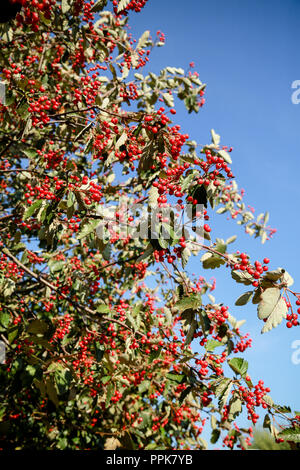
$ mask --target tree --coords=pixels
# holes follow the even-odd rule
[[[255,386],[248,374],[248,362],[240,356],[252,341],[240,331],[243,322],[229,313],[228,308],[212,296],[215,286],[203,277],[206,270],[224,267],[234,281],[246,285],[248,290],[235,303],[241,306],[250,301],[258,306],[258,318],[263,321],[262,333],[266,333],[286,319],[288,327],[298,326],[298,314],[293,311],[291,295],[300,306],[300,295],[292,290],[293,279],[284,269],[268,270],[269,259],[252,261],[247,254],[228,250],[237,237],[211,239],[210,212],[229,213],[247,232],[265,242],[274,233],[268,225],[268,213],[256,217],[247,210],[231,170],[231,149],[220,145],[220,136],[211,129],[211,143],[203,147],[182,132],[176,120],[175,102],[182,99],[189,113],[196,113],[203,108],[205,88],[192,64],[187,73],[182,68],[166,67],[158,74],[142,72],[154,47],[164,46],[164,34],[159,32],[154,39],[148,30],[136,41],[127,28],[129,10],[141,11],[147,0],[93,1],[15,0],[22,7],[15,17],[1,24],[2,81],[5,85],[5,95],[1,105],[0,168],[1,190],[1,236],[0,333],[7,355],[1,367],[0,442],[4,449],[139,449],[206,448],[201,435],[208,414],[212,430],[211,443],[219,441],[228,448],[248,448],[260,408],[267,411],[264,422],[278,441],[289,441],[294,448],[299,440],[299,417],[288,408],[274,404],[262,379]],[[189,256],[200,256],[202,267],[196,278],[188,274]],[[240,429],[237,419],[244,409],[252,426]]]

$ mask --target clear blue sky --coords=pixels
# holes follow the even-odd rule
[[[221,215],[212,218],[212,237],[225,237],[238,233],[238,239],[231,247],[248,252],[252,258],[261,260],[266,256],[271,259],[270,268],[284,267],[295,279],[294,289],[300,292],[299,240],[300,224],[299,204],[300,146],[300,105],[291,104],[292,82],[300,78],[300,2],[296,0],[227,0],[211,0],[207,2],[192,0],[150,0],[140,14],[131,14],[130,22],[134,37],[138,37],[144,30],[150,29],[154,36],[158,29],[166,33],[166,46],[152,52],[150,69],[155,73],[167,65],[188,68],[189,62],[194,61],[201,80],[207,84],[205,105],[198,115],[188,115],[182,105],[178,105],[176,118],[183,131],[202,144],[210,143],[210,128],[221,134],[221,144],[233,146],[233,171],[239,186],[246,190],[245,202],[256,208],[257,214],[266,210],[270,211],[270,225],[278,230],[272,240],[263,245],[257,240],[245,235],[241,228]],[[244,318],[248,321],[243,327],[243,332],[250,332],[254,346],[245,356],[250,362],[249,372],[255,382],[262,378],[271,389],[270,395],[276,403],[289,405],[296,410],[300,410],[300,398],[299,387],[300,365],[294,365],[291,360],[292,350],[291,345],[294,340],[300,340],[300,327],[287,330],[284,322],[276,329],[263,335],[259,334],[262,326],[256,315],[256,307],[250,303],[246,308],[234,306],[235,300],[246,288],[233,282],[228,271],[221,269],[206,272],[217,279],[216,299],[230,306],[231,313],[239,319]],[[198,259],[192,263],[192,271],[200,273],[200,263]]]

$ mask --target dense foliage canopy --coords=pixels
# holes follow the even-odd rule
[[[204,426],[211,426],[211,442],[227,448],[249,448],[253,427],[260,416],[277,441],[287,441],[295,449],[300,438],[300,419],[287,407],[274,404],[263,381],[253,384],[242,352],[251,345],[251,339],[241,331],[243,320],[238,320],[212,294],[216,286],[204,278],[206,270],[220,268],[236,282],[245,285],[247,290],[235,303],[239,307],[250,301],[258,306],[258,319],[265,334],[286,319],[288,327],[297,326],[300,295],[292,291],[293,279],[283,268],[268,270],[269,259],[252,260],[248,254],[230,250],[236,236],[225,240],[215,235],[209,224],[210,213],[227,214],[264,243],[274,233],[268,225],[268,214],[254,215],[246,206],[231,169],[231,148],[220,145],[220,137],[213,129],[207,146],[199,146],[192,136],[183,133],[176,119],[176,103],[181,99],[189,113],[205,112],[205,88],[191,62],[188,72],[168,65],[158,74],[143,72],[153,49],[164,45],[164,33],[147,31],[137,40],[127,27],[129,15],[141,10],[147,0],[14,0],[6,0],[10,13],[2,13],[0,30],[2,94],[0,108],[0,303],[0,335],[6,358],[0,366],[0,447],[8,449],[203,449],[208,446],[201,436]],[[196,276],[189,275],[188,261],[191,256],[199,256],[199,270]],[[250,427],[240,427],[237,421],[244,411]]]

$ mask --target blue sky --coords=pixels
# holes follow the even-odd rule
[[[262,260],[266,256],[270,258],[270,269],[284,267],[295,279],[294,289],[300,292],[299,239],[300,217],[299,211],[300,137],[300,106],[292,103],[292,82],[300,78],[300,2],[296,0],[258,0],[229,1],[213,0],[206,2],[191,0],[150,0],[140,14],[131,14],[130,23],[134,37],[138,37],[145,29],[150,29],[154,36],[158,29],[166,34],[166,46],[155,50],[152,54],[149,68],[155,73],[167,65],[188,68],[189,62],[194,61],[201,80],[207,84],[205,105],[198,115],[188,115],[180,103],[177,107],[176,123],[181,124],[183,132],[202,144],[210,143],[210,129],[214,128],[221,136],[221,144],[234,147],[232,168],[239,186],[246,190],[245,203],[255,207],[257,213],[270,210],[270,226],[278,229],[272,240],[263,245],[257,240],[245,235],[241,228],[221,215],[211,217],[212,237],[227,237],[236,233],[238,238],[231,248],[248,252],[252,259]],[[292,363],[292,342],[300,339],[300,327],[287,330],[284,322],[276,329],[263,335],[259,334],[262,326],[256,315],[256,307],[250,303],[246,308],[233,306],[236,298],[248,288],[234,283],[225,268],[206,272],[217,279],[216,300],[229,305],[230,311],[235,317],[248,320],[242,331],[250,333],[253,340],[253,346],[245,356],[249,361],[249,372],[255,382],[262,378],[271,389],[270,395],[276,403],[290,405],[293,409],[300,410],[299,376],[300,366]],[[201,272],[200,260],[196,258],[191,265],[191,271]]]

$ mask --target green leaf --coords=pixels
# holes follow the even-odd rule
[[[104,249],[102,253],[103,258],[107,261],[109,261],[111,254],[111,249],[112,249],[110,244],[106,244]]]
[[[261,243],[263,244],[265,243],[267,239],[267,235],[266,231],[263,230],[260,234],[261,238]]]
[[[291,409],[289,406],[282,406],[276,405],[276,409],[282,413],[291,413],[292,410]]]
[[[137,258],[137,263],[138,263],[144,259],[148,258],[153,252],[154,250],[151,244],[149,244],[141,256],[139,256],[138,260]]]
[[[250,300],[253,294],[253,291],[248,291],[243,294],[236,300],[235,305],[240,306],[247,304]]]
[[[104,355],[105,351],[104,346],[99,344],[98,342],[96,343],[95,344],[95,353],[96,361],[100,363]]]
[[[193,319],[190,326],[188,333],[185,340],[184,345],[185,346],[189,345],[192,341],[194,337],[194,335],[196,331],[198,326],[197,322]]]
[[[55,381],[57,389],[59,394],[63,394],[67,392],[69,389],[71,383],[72,377],[70,370],[65,367],[61,365],[59,365],[55,371]]]
[[[23,149],[22,151],[27,157],[31,159],[31,158],[35,158],[38,155],[36,150],[32,148],[30,149]]]
[[[62,2],[61,9],[63,14],[64,14],[70,11],[71,7],[71,3],[70,0],[62,0]]]
[[[96,229],[99,224],[99,220],[96,219],[94,220],[88,224],[84,225],[84,226],[81,232],[77,235],[77,239],[80,240],[86,237],[90,234],[96,231]]]
[[[222,207],[216,210],[217,215],[218,214],[222,214],[226,212],[227,212],[228,209],[226,207]]]
[[[46,391],[49,398],[57,408],[59,405],[59,403],[57,393],[55,386],[53,382],[49,377],[46,381],[45,386],[46,384]]]
[[[269,415],[267,413],[264,418],[263,427],[264,428],[269,429],[271,432],[271,420]]]
[[[181,255],[181,260],[182,266],[184,269],[191,255],[191,252],[189,248],[186,247],[182,250]]]
[[[245,322],[245,320],[242,320],[238,321],[233,315],[229,314],[228,315],[228,320],[230,324],[231,324],[234,329],[240,328]]]
[[[66,263],[64,260],[57,261],[55,260],[56,261],[50,262],[48,263],[51,273],[57,272],[62,270],[65,267]]]
[[[218,428],[217,427],[218,424],[216,416],[213,414],[212,414],[210,419],[210,423],[211,427],[213,430]]]
[[[31,334],[43,334],[48,330],[48,326],[44,321],[35,319],[37,320],[30,321],[28,328],[27,326],[27,332]]]
[[[254,304],[258,304],[260,302],[261,294],[261,290],[262,289],[258,288],[254,290],[254,294],[252,299],[252,303]]]
[[[258,306],[258,318],[267,320],[261,332],[264,333],[269,331],[274,328],[280,324],[283,318],[286,318],[288,310],[286,303],[281,295],[280,289],[273,287],[265,290],[262,294],[260,298],[260,302]]]
[[[138,327],[136,319],[132,317],[132,316],[128,311],[126,314],[126,318],[129,322],[133,329],[136,331]]]
[[[188,309],[197,309],[202,303],[201,297],[197,294],[193,294],[187,297],[184,297],[176,303],[174,307],[175,307],[181,312]]]
[[[224,345],[219,341],[211,339],[210,341],[209,339],[205,345],[205,347],[206,351],[211,352],[213,352],[215,348]]]
[[[148,363],[151,364],[152,364],[154,360],[160,357],[162,348],[158,348],[157,350],[152,350],[150,356],[149,354],[149,358]]]
[[[100,0],[96,1],[96,2],[91,9],[92,12],[97,12],[102,11],[107,4],[107,0]]]
[[[2,312],[0,314],[0,325],[5,329],[7,328],[10,322],[10,314]]]
[[[289,428],[285,429],[278,434],[279,437],[284,439],[286,441],[291,441],[296,443],[300,443],[300,427],[291,427],[293,428]]]
[[[15,97],[12,91],[13,90],[9,90],[6,94],[5,99],[5,106],[9,107],[10,106],[15,102]]]
[[[227,246],[223,239],[216,238],[216,244],[214,249],[217,251],[222,254],[225,254],[227,249]]]
[[[131,0],[120,0],[118,6],[117,13],[119,13],[125,9],[129,4]]]
[[[232,243],[238,238],[236,237],[238,236],[234,235],[230,237],[226,240],[226,243],[227,245]]]
[[[269,395],[268,396],[267,394],[263,396],[263,400],[267,405],[272,406],[274,405],[274,403],[272,399]]]
[[[244,271],[242,271],[232,270],[231,273],[232,278],[237,282],[246,285],[251,285],[252,283],[252,277],[248,272]]]
[[[104,376],[103,378],[102,376],[101,382],[104,384],[108,383],[111,379],[111,376]]]
[[[285,270],[281,268],[279,268],[276,270],[270,271],[265,274],[263,278],[264,279],[272,281],[277,281],[282,278],[285,272]]]
[[[102,313],[103,314],[108,313],[110,312],[110,308],[106,305],[105,304],[102,304],[98,305],[96,310],[97,310],[98,313]]]
[[[118,149],[123,145],[124,145],[128,138],[128,136],[126,132],[124,131],[118,139],[115,145],[115,146],[116,151]]]
[[[276,287],[266,289],[261,295],[260,298],[260,302],[258,308],[258,318],[260,319],[264,319],[266,318],[273,312],[281,297],[281,293],[280,289]]]
[[[159,196],[158,190],[156,187],[152,186],[148,192],[148,202],[150,207],[156,207],[157,205],[157,200]]]
[[[32,216],[38,208],[40,208],[43,203],[43,200],[41,199],[37,200],[36,200],[25,212],[23,216],[23,220],[25,220]]]
[[[264,216],[264,224],[266,225],[269,220],[269,212],[266,212]]]
[[[114,394],[114,389],[115,391],[114,384],[112,383],[110,383],[107,388],[106,391],[106,399],[105,404],[107,408],[110,403],[111,399]]]
[[[215,392],[216,397],[218,397],[222,395],[228,386],[231,382],[231,379],[227,378],[220,378],[215,381],[214,381],[212,385]]]
[[[192,385],[188,386],[185,390],[183,390],[179,398],[179,403],[182,404],[184,400],[190,393],[193,389],[193,386]]]
[[[185,381],[186,377],[184,374],[179,374],[171,373],[167,373],[166,376],[166,378],[175,382],[179,384],[183,383]]]
[[[282,282],[286,284],[289,288],[294,283],[294,279],[291,277],[287,271],[285,271],[282,278]]]
[[[149,390],[151,383],[149,380],[145,380],[143,381],[142,381],[138,388],[139,394],[142,394],[148,390]]]
[[[91,152],[94,140],[92,135],[88,140],[84,149],[84,154],[89,154],[87,153]]]
[[[88,130],[91,128],[92,125],[91,121],[89,124],[82,129],[80,131],[76,136],[75,138],[74,136],[74,142],[78,141],[87,131]]]
[[[218,146],[220,142],[220,135],[216,134],[214,130],[215,129],[211,129],[211,131],[212,141],[215,146]]]
[[[75,196],[73,192],[69,191],[67,201],[67,207],[68,209],[74,205],[75,203]]]
[[[227,378],[224,378],[220,380],[219,379],[216,381],[216,385],[214,386],[215,392],[216,397],[219,397],[218,406],[219,404],[219,411],[223,408],[226,403],[231,389],[233,384],[231,379]]]
[[[225,264],[225,260],[219,256],[218,255],[214,255],[210,253],[205,253],[201,258],[201,259],[203,266],[204,269],[212,269],[219,268],[220,266]]]
[[[242,403],[241,399],[237,396],[236,395],[232,397],[229,403],[229,420],[231,421],[234,419],[241,413],[242,409]]]
[[[192,309],[187,309],[182,312],[180,317],[181,319],[183,330],[185,334],[187,334],[194,320],[196,312]]]
[[[153,450],[153,449],[157,450],[157,443],[155,442],[153,442],[149,444],[145,447],[145,450]]]
[[[138,50],[142,49],[147,45],[150,35],[150,31],[148,30],[146,31],[145,31],[139,39],[136,49]]]
[[[162,97],[164,101],[167,106],[172,108],[173,106],[174,108],[174,99],[172,94],[166,93],[164,93],[163,92]]]
[[[205,311],[203,310],[201,310],[200,313],[199,318],[201,326],[202,331],[204,335],[208,334],[210,327],[211,323],[209,318]]]
[[[194,181],[195,175],[192,171],[192,173],[189,173],[184,179],[181,184],[182,191],[186,191],[189,187],[190,189],[191,183]]]
[[[18,105],[17,111],[20,117],[24,120],[25,120],[29,117],[30,113],[28,111],[28,103],[26,99],[23,99],[20,105],[19,107]]]
[[[226,163],[231,164],[232,162],[232,160],[228,152],[224,151],[225,150],[220,150],[219,152],[218,150],[218,155],[222,158],[223,158]]]
[[[234,358],[230,360],[229,359],[228,363],[231,368],[235,373],[239,374],[243,377],[246,377],[248,368],[248,363],[245,359],[241,358]]]
[[[18,325],[13,325],[15,326],[11,326],[7,331],[8,339],[10,344],[12,344],[16,338],[17,338],[19,333],[20,333],[20,329]]]
[[[220,436],[221,432],[220,429],[214,429],[211,434],[211,437],[210,442],[213,444],[215,444],[218,440]]]
[[[141,419],[142,417],[142,422],[137,426],[142,429],[146,428],[148,429],[151,425],[152,420],[150,412],[142,411],[140,414]]]
[[[165,307],[164,308],[165,317],[167,325],[171,326],[173,318],[172,319],[172,314],[169,308]]]
[[[45,397],[46,395],[46,386],[43,381],[40,381],[35,378],[33,380],[34,385],[38,388],[42,396]]]

